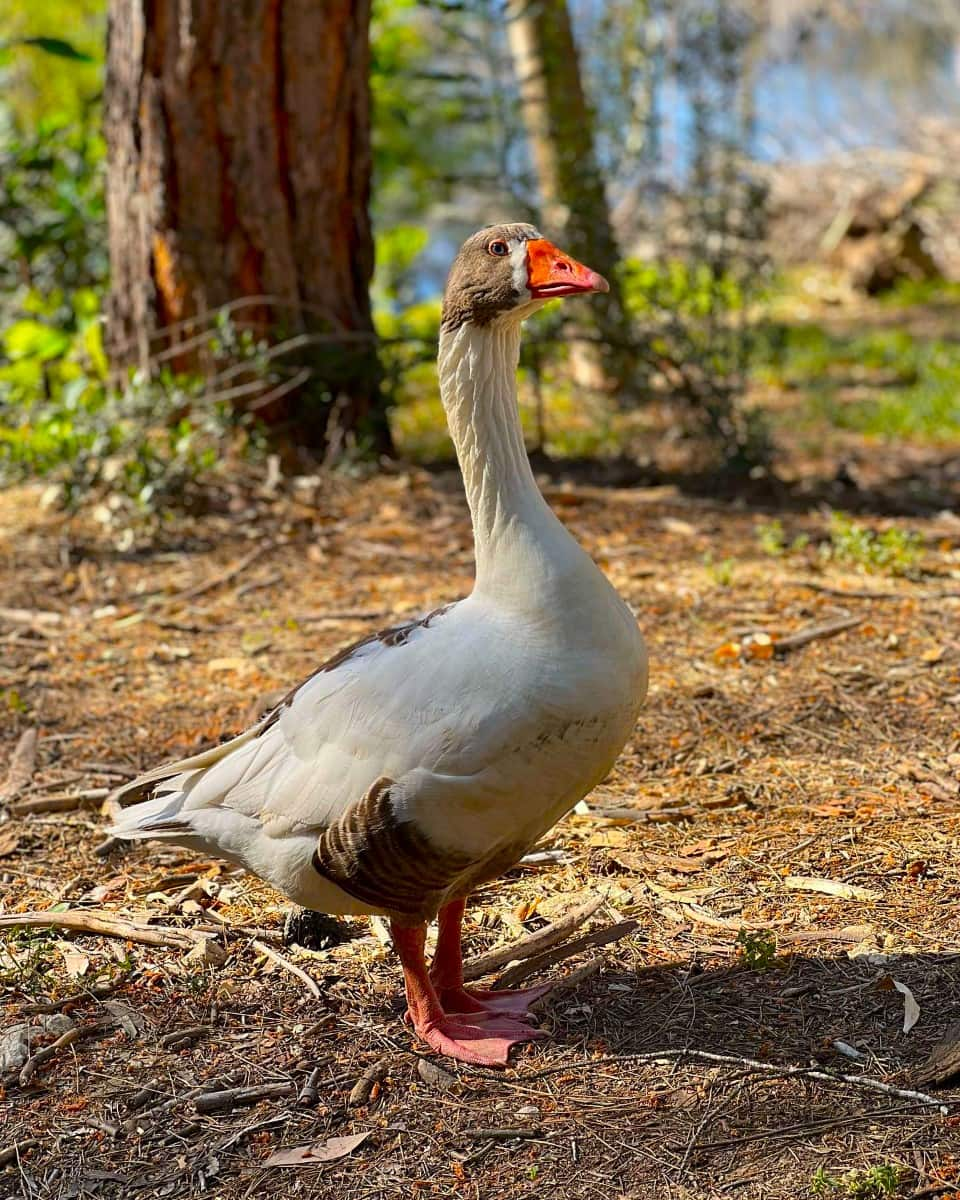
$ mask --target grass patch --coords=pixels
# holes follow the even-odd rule
[[[826,539],[819,543],[817,551],[822,561],[857,566],[867,571],[897,575],[908,575],[916,573],[924,552],[923,538],[914,531],[894,526],[878,532],[856,521],[845,513],[830,512]],[[805,533],[788,540],[781,520],[775,519],[756,528],[756,535],[761,551],[770,557],[779,558],[801,554],[807,550],[810,540]]]
[[[804,420],[811,425],[824,424],[876,437],[939,441],[960,437],[960,342],[920,339],[903,330],[874,330],[857,336],[832,335],[817,325],[770,326],[762,333],[754,377],[763,384],[804,389],[810,393]],[[874,395],[845,399],[840,393],[851,386],[876,390]]]

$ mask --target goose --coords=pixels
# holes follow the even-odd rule
[[[530,1006],[547,988],[513,992],[467,989],[463,978],[461,927],[468,893],[509,869],[607,774],[633,729],[648,683],[646,652],[636,618],[605,576],[552,512],[537,485],[525,449],[518,411],[516,378],[522,320],[552,299],[609,291],[606,280],[558,249],[528,223],[487,226],[464,242],[450,270],[443,297],[438,362],[441,395],[464,482],[475,542],[475,583],[468,597],[360,640],[325,662],[254,726],[225,744],[146,773],[120,793],[128,801],[111,832],[120,839],[162,839],[238,863],[302,907],[325,914],[379,914],[387,918],[404,977],[408,1022],[432,1050],[474,1065],[505,1066],[512,1046],[546,1035],[530,1023]],[[436,917],[439,927],[432,967],[425,965],[426,927]]]

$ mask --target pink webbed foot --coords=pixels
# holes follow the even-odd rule
[[[462,986],[438,987],[437,992],[441,1004],[447,1013],[464,1014],[479,1014],[499,1015],[521,1019],[527,1016],[532,1005],[551,990],[551,984],[527,989],[507,990],[469,989]]]
[[[470,1014],[452,1014],[437,1020],[429,1020],[419,1025],[413,1022],[417,1034],[434,1050],[441,1054],[469,1064],[503,1068],[508,1065],[510,1049],[515,1045],[547,1036],[544,1032],[524,1024],[491,1014],[477,1014],[475,1023],[470,1021]]]

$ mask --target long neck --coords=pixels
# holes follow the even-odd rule
[[[575,544],[548,508],[537,486],[525,448],[518,411],[516,371],[519,357],[520,321],[502,321],[482,327],[465,324],[455,331],[441,333],[438,365],[441,395],[463,477],[474,530],[478,591],[495,591],[498,595],[523,594],[551,561],[568,552]]]

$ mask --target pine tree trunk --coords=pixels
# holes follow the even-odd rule
[[[607,296],[594,297],[588,313],[576,315],[588,337],[601,339],[599,361],[609,382],[623,386],[630,376],[631,334],[615,269],[619,256],[611,225],[603,180],[596,161],[593,116],[582,86],[578,55],[566,0],[507,0],[506,15],[508,39],[520,93],[522,113],[540,194],[542,217],[547,235],[563,239],[563,247],[608,278],[612,289]],[[596,378],[597,355],[586,352],[573,362],[583,383]]]
[[[274,341],[303,334],[297,355],[281,357],[291,380],[309,379],[282,397],[259,396],[258,417],[285,428],[298,444],[325,449],[353,430],[383,451],[390,443],[379,394],[379,374],[367,291],[374,263],[368,208],[370,173],[369,0],[110,0],[105,124],[108,147],[107,196],[111,269],[107,344],[115,363],[145,365],[160,341],[180,347],[172,358],[178,369],[202,368],[204,314],[246,297],[263,298],[232,309],[237,321]]]

